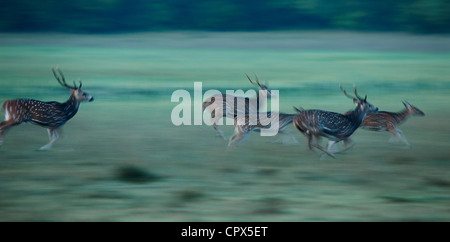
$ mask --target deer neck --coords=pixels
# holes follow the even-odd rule
[[[295,116],[298,116],[295,114],[289,114],[279,113],[279,128],[280,130],[287,126],[288,124],[292,123]]]
[[[284,119],[288,121],[292,121],[295,116],[297,116],[297,114],[287,114],[281,113],[279,114],[280,120]]]
[[[259,89],[257,94],[257,98],[258,100],[261,99],[266,99],[267,97],[267,91],[260,89]]]
[[[362,122],[366,115],[366,113],[362,111],[358,106],[356,109],[352,111],[347,115],[351,121],[354,127],[356,127],[356,128],[360,126]]]
[[[288,114],[284,119],[284,123],[288,124],[293,122],[294,117],[297,115],[293,114]]]
[[[63,103],[63,110],[69,119],[71,118],[77,113],[80,103],[76,98],[74,94],[73,93],[65,103]]]
[[[260,105],[264,106],[267,102],[267,91],[265,90],[259,89],[257,93],[256,99],[257,101],[258,111],[260,107]]]
[[[407,119],[409,117],[410,113],[407,109],[404,109],[404,110],[400,112],[395,115],[397,123],[400,123]]]

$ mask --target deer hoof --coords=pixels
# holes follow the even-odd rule
[[[42,146],[42,147],[37,150],[39,151],[44,151],[49,149],[52,147],[49,145],[44,145],[46,146]]]

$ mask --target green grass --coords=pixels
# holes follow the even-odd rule
[[[7,221],[449,221],[450,130],[448,123],[450,116],[450,52],[400,47],[398,51],[382,50],[362,45],[359,49],[336,48],[325,35],[309,36],[325,43],[321,48],[303,48],[294,41],[303,34],[257,33],[206,33],[198,35],[182,34],[147,34],[99,36],[57,35],[2,35],[0,51],[0,102],[11,98],[26,97],[49,101],[65,101],[69,95],[54,79],[50,68],[57,65],[63,70],[67,80],[82,79],[84,90],[95,97],[95,102],[82,104],[78,114],[64,126],[65,137],[59,140],[50,151],[40,152],[35,150],[49,141],[45,129],[27,124],[15,127],[5,136],[4,144],[0,149],[0,220]],[[280,110],[293,113],[292,106],[343,112],[353,108],[352,102],[339,91],[339,82],[349,89],[355,84],[361,94],[367,94],[370,102],[382,110],[398,111],[404,108],[400,100],[406,100],[426,113],[426,117],[413,117],[400,127],[411,144],[411,149],[405,149],[401,144],[389,143],[390,134],[358,130],[353,137],[355,147],[334,159],[319,160],[320,153],[309,151],[303,136],[289,127],[300,143],[292,145],[271,144],[277,137],[261,137],[255,132],[239,146],[227,151],[225,142],[216,137],[212,126],[173,126],[170,119],[171,110],[177,104],[169,102],[172,92],[183,87],[192,92],[193,82],[201,80],[204,89],[244,89],[253,88],[243,75],[255,72],[261,80],[268,80],[271,88],[280,91]],[[373,36],[382,46],[384,40],[399,37],[392,35]],[[232,134],[233,127],[220,127],[228,137]],[[438,37],[428,36],[421,39],[425,45]],[[351,34],[350,42],[361,43]],[[285,45],[287,35],[291,45]]]

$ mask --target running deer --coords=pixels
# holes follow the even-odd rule
[[[295,142],[297,142],[295,138],[289,132],[285,131],[286,126],[292,123],[293,119],[297,114],[289,114],[281,113],[269,112],[267,113],[261,113],[253,114],[239,115],[234,118],[234,122],[235,128],[233,136],[230,138],[228,146],[230,147],[233,143],[241,141],[246,138],[251,131],[259,131],[263,129],[273,129],[278,126],[277,132],[287,135],[290,135],[292,140]],[[276,122],[278,122],[278,125],[270,125]],[[261,122],[261,118],[266,119],[264,122]],[[257,117],[255,121],[250,119]],[[264,125],[268,123],[269,125]]]
[[[362,123],[360,127],[367,130],[376,131],[387,131],[391,133],[396,137],[402,142],[408,146],[410,145],[407,140],[403,135],[401,130],[397,128],[400,124],[404,122],[407,118],[414,115],[423,116],[426,114],[416,107],[415,107],[407,102],[403,102],[406,110],[396,113],[384,111],[380,111],[376,113],[371,113],[367,114]]]
[[[260,100],[262,100],[261,105],[265,105],[268,96],[271,97],[273,95],[267,85],[261,84],[255,73],[256,80],[256,84],[252,81],[246,73],[249,82],[258,87],[258,92],[256,98],[239,97],[231,95],[223,94],[218,94],[207,98],[203,101],[202,106],[202,111],[207,110],[211,112],[211,120],[213,127],[217,133],[222,139],[226,140],[221,130],[217,126],[218,121],[223,117],[235,118],[238,115],[244,115],[250,113],[257,113],[260,107]],[[241,107],[239,107],[243,104],[245,104]],[[238,104],[242,103],[241,105]]]
[[[5,114],[5,120],[0,123],[0,147],[3,142],[3,137],[7,130],[12,127],[24,123],[30,123],[47,128],[50,141],[49,143],[41,147],[40,150],[45,150],[50,148],[59,137],[63,125],[77,113],[80,103],[85,101],[92,102],[94,98],[81,90],[82,85],[80,80],[79,86],[76,86],[75,81],[73,87],[67,84],[61,70],[57,69],[60,76],[59,78],[56,72],[52,67],[52,71],[59,84],[68,89],[71,94],[68,100],[64,103],[54,102],[46,102],[30,99],[23,99],[7,100],[1,105],[1,109]]]
[[[320,110],[301,110],[297,109],[297,115],[293,121],[294,127],[300,131],[307,139],[309,149],[316,147],[331,157],[335,158],[334,154],[345,151],[351,147],[347,147],[347,143],[350,143],[350,137],[360,125],[367,113],[375,112],[379,109],[367,102],[367,95],[363,100],[357,93],[356,87],[354,90],[355,97],[350,96],[340,85],[340,88],[347,97],[351,98],[356,106],[354,110],[344,114]],[[318,142],[321,136],[328,138],[328,149],[324,149]],[[336,143],[341,141],[344,141],[345,149],[338,151],[333,149]],[[315,142],[313,143],[313,138],[315,138]]]

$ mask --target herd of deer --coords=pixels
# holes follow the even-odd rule
[[[306,137],[309,149],[314,147],[334,158],[334,154],[344,151],[351,147],[350,137],[358,127],[366,129],[376,131],[388,131],[404,143],[409,146],[408,142],[397,127],[408,117],[412,115],[425,115],[422,111],[404,101],[405,110],[397,113],[381,111],[376,107],[367,102],[367,95],[364,99],[358,95],[356,88],[354,90],[355,97],[350,95],[341,87],[343,94],[352,99],[357,108],[343,114],[320,110],[310,110],[296,109],[296,114],[274,113],[265,113],[265,116],[278,122],[278,132],[286,134],[285,128],[291,123]],[[60,135],[60,128],[77,113],[79,106],[81,102],[92,102],[94,98],[81,90],[82,84],[70,86],[66,83],[63,73],[58,69],[51,69],[59,84],[68,89],[71,94],[68,100],[64,103],[54,102],[46,102],[30,99],[23,99],[7,100],[2,103],[1,108],[5,115],[4,121],[0,123],[0,147],[3,143],[3,136],[12,127],[24,123],[31,123],[47,128],[50,142],[39,149],[44,150],[51,148]],[[234,118],[235,131],[233,135],[229,140],[229,147],[235,142],[243,140],[250,132],[271,128],[271,126],[263,125],[257,120],[256,125],[249,122],[251,115],[256,115],[257,119],[262,116],[259,112],[259,100],[252,102],[249,98],[222,94],[220,98],[213,96],[203,100],[203,111],[207,110],[211,112],[213,126],[219,136],[226,139],[217,126],[218,119],[225,117]],[[259,89],[256,99],[264,99],[273,95],[266,85],[261,84],[256,76],[256,84],[247,76],[248,80]],[[322,147],[318,141],[321,136],[328,139],[328,149]],[[334,147],[341,140],[344,144],[344,149],[338,150]],[[246,104],[240,108],[236,105],[242,101]]]
[[[278,132],[291,135],[285,131],[286,126],[293,122],[294,127],[306,137],[309,149],[314,147],[335,158],[334,154],[339,153],[351,148],[350,138],[357,128],[361,128],[374,131],[386,131],[390,132],[402,142],[409,146],[408,142],[397,127],[411,115],[425,115],[422,111],[406,102],[403,103],[406,109],[397,113],[382,111],[378,111],[378,108],[367,102],[367,95],[364,99],[358,95],[356,88],[354,90],[355,97],[350,95],[340,86],[343,93],[354,102],[356,108],[343,114],[327,111],[314,109],[310,110],[296,109],[296,114],[276,113],[259,113],[259,99],[272,95],[267,86],[260,83],[256,75],[256,84],[247,76],[248,80],[259,89],[255,103],[246,97],[239,97],[230,95],[220,94],[222,96],[213,96],[208,98],[203,101],[203,111],[207,110],[211,112],[213,126],[219,136],[226,140],[222,132],[217,127],[216,123],[220,118],[225,117],[234,118],[234,124],[235,128],[234,133],[229,140],[228,147],[234,143],[243,140],[251,131],[255,131],[273,128],[269,125],[263,125],[260,121],[260,117],[266,117],[271,121],[268,123],[278,122]],[[320,137],[324,137],[328,139],[328,147],[327,149],[319,144]],[[335,146],[341,140],[344,144],[344,149],[338,151]],[[257,122],[250,122],[252,114]],[[238,103],[246,103],[240,109]],[[251,103],[258,104],[252,106]]]

